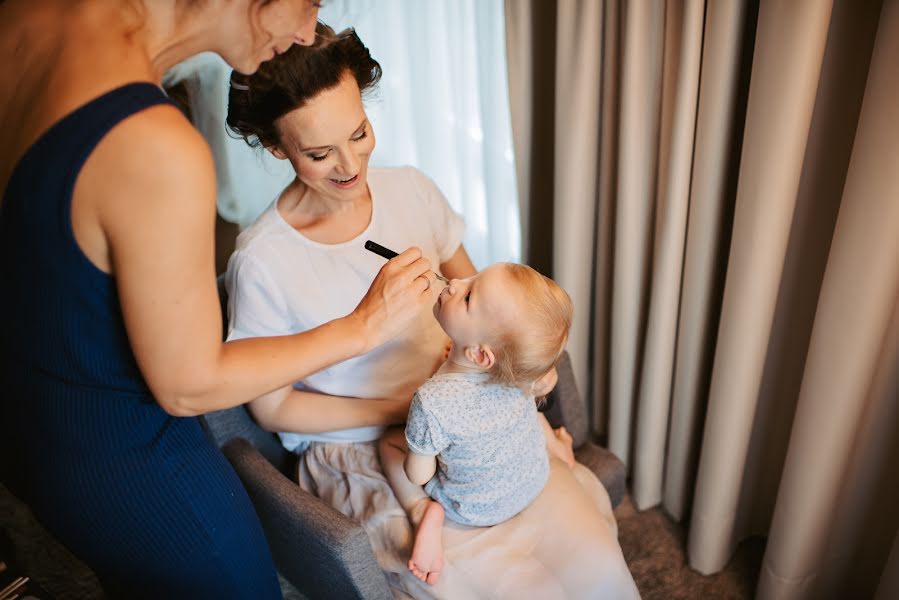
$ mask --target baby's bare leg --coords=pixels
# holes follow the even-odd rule
[[[405,456],[408,452],[402,428],[390,428],[380,440],[379,449],[382,468],[400,504],[406,512],[416,532],[411,558],[408,564],[410,571],[421,580],[431,584],[436,584],[443,566],[444,558],[442,539],[442,528],[444,520],[444,512],[442,507],[427,496],[422,487],[412,483],[407,476],[404,467]]]
[[[433,585],[437,583],[444,564],[444,551],[442,539],[442,530],[445,516],[443,507],[437,502],[428,499],[422,518],[416,530],[415,540],[411,557],[408,566],[411,572],[421,580]]]

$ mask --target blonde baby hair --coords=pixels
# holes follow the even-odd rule
[[[494,332],[489,342],[496,361],[490,372],[492,381],[518,387],[530,392],[531,384],[549,371],[557,362],[567,341],[573,317],[573,307],[570,297],[557,283],[528,266],[514,263],[504,263],[509,279],[521,294],[522,308],[527,312],[523,318],[507,320],[507,330]]]

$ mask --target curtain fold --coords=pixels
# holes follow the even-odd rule
[[[537,2],[514,2],[506,0],[504,6],[509,95],[521,228],[522,260],[544,274],[552,276],[553,171],[554,153],[555,94],[536,92],[552,87],[555,79],[556,15],[556,0]]]
[[[703,38],[702,62],[683,271],[681,284],[671,404],[671,413],[665,476],[664,506],[678,520],[687,516],[699,454],[698,439],[704,419],[712,357],[717,327],[713,316],[720,302],[723,284],[718,273],[722,271],[727,258],[717,251],[729,237],[731,214],[727,195],[735,180],[730,163],[737,162],[741,145],[743,112],[738,105],[737,97],[745,24],[749,12],[745,0],[725,3],[712,2],[706,8]]]
[[[688,546],[692,566],[704,574],[720,570],[727,562],[743,532],[737,531],[741,485],[780,283],[825,46],[832,3],[823,1],[800,3],[763,2],[760,7],[731,245],[708,403]]]
[[[894,539],[892,547],[875,595],[875,600],[889,600],[899,597],[899,532]]]
[[[865,413],[871,414],[875,425],[887,418],[894,440],[897,432],[897,386],[886,383],[899,369],[899,354],[889,332],[895,333],[899,293],[899,105],[896,100],[899,89],[896,67],[899,62],[899,3],[892,1],[883,7],[833,242],[818,306],[792,433],[759,586],[759,598],[788,598],[816,591],[833,525],[852,514],[852,506],[845,508],[839,501],[847,478],[855,477],[870,461],[851,470],[853,452],[864,452],[873,439],[879,439],[881,449],[890,437],[866,434]],[[895,503],[891,515],[884,515],[880,526],[896,528]]]
[[[666,56],[665,89],[673,92],[673,100],[662,105],[671,107],[669,119],[663,119],[663,131],[670,131],[666,145],[662,143],[657,208],[656,239],[650,286],[650,300],[647,331],[638,399],[634,464],[633,496],[638,509],[658,505],[662,498],[663,476],[676,337],[677,314],[679,304],[694,146],[701,56],[704,6],[702,0],[688,0],[682,5],[678,3],[669,7],[666,28]]]
[[[660,504],[678,521],[690,517],[687,550],[691,567],[708,574],[722,569],[743,537],[755,534],[769,535],[758,598],[840,597],[892,593],[899,497],[895,483],[899,456],[899,357],[895,311],[899,294],[899,168],[897,0],[789,2],[774,1],[559,0],[555,2],[506,0],[513,129],[525,122],[531,131],[515,130],[518,174],[531,188],[554,192],[528,196],[525,260],[540,260],[549,242],[554,277],[573,294],[579,332],[568,341],[595,430],[629,466],[633,499],[640,510]],[[555,53],[552,67],[547,70],[525,39]],[[552,122],[554,147],[546,149],[546,132],[536,144],[535,124]],[[538,74],[552,71],[553,88]]]
[[[633,408],[645,322],[647,284],[653,222],[653,200],[659,130],[664,29],[664,4],[660,2],[633,2],[624,4],[623,21],[620,112],[618,126],[625,134],[619,136],[616,211],[614,227],[614,261],[612,277],[611,334],[609,358],[609,448],[626,463],[630,463],[631,453]],[[583,353],[586,348],[570,348],[568,352]]]
[[[591,422],[597,435],[608,436],[609,343],[611,299],[611,285],[614,239],[613,232],[615,217],[618,163],[616,149],[619,143],[617,120],[620,93],[619,44],[622,26],[620,0],[606,0],[603,4],[602,32],[602,61],[600,77],[600,135],[597,192],[597,213],[594,225],[593,260],[593,274],[594,292],[590,319],[584,326],[588,327],[591,336],[587,341],[587,353],[591,358],[588,367],[591,378],[588,382],[587,397],[592,398]]]
[[[583,250],[592,246],[596,206],[597,165],[599,148],[600,85],[598,81],[601,65],[602,4],[597,2],[581,3],[562,2],[557,10],[555,89],[566,90],[567,98],[560,99],[564,104],[564,110],[555,111],[554,198],[567,198],[565,203],[554,203],[553,222],[553,239],[564,237],[569,240],[567,244],[554,246],[552,272],[554,279],[567,290],[575,306],[589,306],[592,295],[591,278],[582,276],[584,267],[590,264],[590,255]],[[589,340],[589,312],[575,314],[576,326],[572,327],[569,338],[573,348],[586,348]],[[571,354],[572,368],[581,382],[586,379],[588,357],[586,352]]]
[[[591,337],[588,341],[589,373],[587,396],[594,399],[592,408],[589,412],[594,431],[601,435],[608,431],[609,389],[609,333],[611,329],[610,315],[612,304],[611,285],[614,241],[613,230],[615,219],[615,197],[617,186],[618,156],[615,150],[618,146],[618,90],[620,83],[619,57],[621,53],[620,47],[621,13],[619,0],[607,0],[603,3],[602,40],[602,79],[600,83],[600,124],[599,169],[597,187],[597,213],[594,228],[593,256],[594,288],[590,329]]]

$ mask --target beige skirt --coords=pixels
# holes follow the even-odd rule
[[[298,458],[298,479],[300,486],[361,524],[368,534],[375,555],[396,597],[421,599],[442,598],[454,600],[503,598],[516,599],[625,599],[640,598],[624,560],[617,539],[617,528],[607,492],[593,474],[581,464],[570,470],[560,461],[552,460],[550,476],[545,488],[532,504],[512,519],[492,527],[474,528],[446,521],[444,528],[445,565],[438,585],[431,586],[416,579],[406,567],[412,548],[413,530],[382,472],[376,442],[355,444],[315,443]]]

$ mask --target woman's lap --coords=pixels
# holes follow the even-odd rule
[[[414,598],[481,598],[486,597],[533,598],[559,597],[580,598],[637,598],[637,592],[618,545],[616,527],[607,493],[592,473],[580,464],[572,472],[561,462],[553,461],[550,478],[544,491],[525,511],[508,521],[490,528],[470,528],[450,522],[445,523],[443,536],[446,553],[446,565],[438,585],[431,588],[413,577],[404,566],[411,550],[412,529],[381,472],[375,444],[317,444],[300,458],[299,483],[345,514],[359,521],[369,534],[375,554],[391,585]]]

